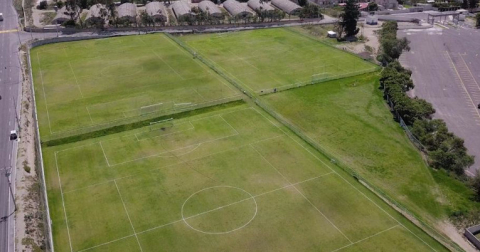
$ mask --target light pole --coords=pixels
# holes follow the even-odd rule
[[[11,182],[9,178],[10,174],[12,174],[8,171],[12,169],[12,167],[5,167],[5,176],[7,180],[9,186],[9,190],[11,195],[14,206],[14,210],[9,214],[0,218],[0,222],[6,221],[6,220],[16,212],[17,208],[14,195],[13,196],[13,191],[11,186]]]

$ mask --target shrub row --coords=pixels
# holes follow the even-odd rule
[[[60,145],[104,136],[148,126],[153,122],[156,122],[172,118],[174,119],[178,119],[192,116],[205,113],[240,105],[246,102],[243,100],[237,100],[217,105],[209,106],[193,110],[185,111],[179,113],[171,114],[136,122],[111,127],[104,129],[99,130],[77,135],[52,140],[41,143],[43,147],[48,147]]]

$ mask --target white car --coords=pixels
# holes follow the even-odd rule
[[[3,13],[0,13],[0,21],[3,21]]]
[[[10,133],[10,140],[12,140],[12,141],[17,139],[18,137],[16,130],[12,130]]]

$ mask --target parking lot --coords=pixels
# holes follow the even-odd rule
[[[411,51],[404,53],[400,59],[402,65],[412,70],[412,77],[415,84],[415,88],[410,95],[423,98],[432,103],[437,112],[433,117],[445,120],[450,130],[465,140],[465,144],[471,155],[475,155],[475,164],[466,172],[473,176],[480,167],[480,111],[477,107],[480,102],[480,42],[480,30],[469,29],[462,27],[456,28],[449,26],[441,27],[436,25],[428,29],[413,29],[399,30],[398,37],[407,37],[411,42]]]

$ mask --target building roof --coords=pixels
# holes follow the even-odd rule
[[[223,3],[223,6],[231,15],[236,16],[251,16],[254,14],[249,10],[248,6],[240,3],[235,0],[228,0]]]
[[[288,14],[293,14],[301,10],[301,7],[293,2],[292,2],[289,0],[272,0],[271,3],[276,7],[280,9]]]
[[[181,16],[187,15],[191,15],[191,11],[190,7],[187,2],[181,1],[174,1],[172,5],[172,9],[174,12],[177,18],[178,18]]]
[[[272,11],[274,11],[274,9],[271,5],[266,2],[260,2],[260,0],[249,0],[248,2],[248,6],[254,10]]]
[[[208,0],[204,0],[198,4],[199,9],[204,12],[206,12],[212,15],[223,15],[223,14],[217,5],[212,2]]]
[[[156,1],[146,4],[145,6],[147,14],[155,18],[164,18],[168,16],[165,8],[164,4],[157,1]]]
[[[86,20],[90,20],[92,18],[101,18],[101,10],[104,9],[106,10],[106,6],[101,4],[94,4],[96,5],[92,5],[89,10],[86,17]]]
[[[129,3],[123,3],[125,4],[121,4],[117,9],[118,15],[120,18],[127,17],[136,17],[137,13],[137,8],[135,4]]]

